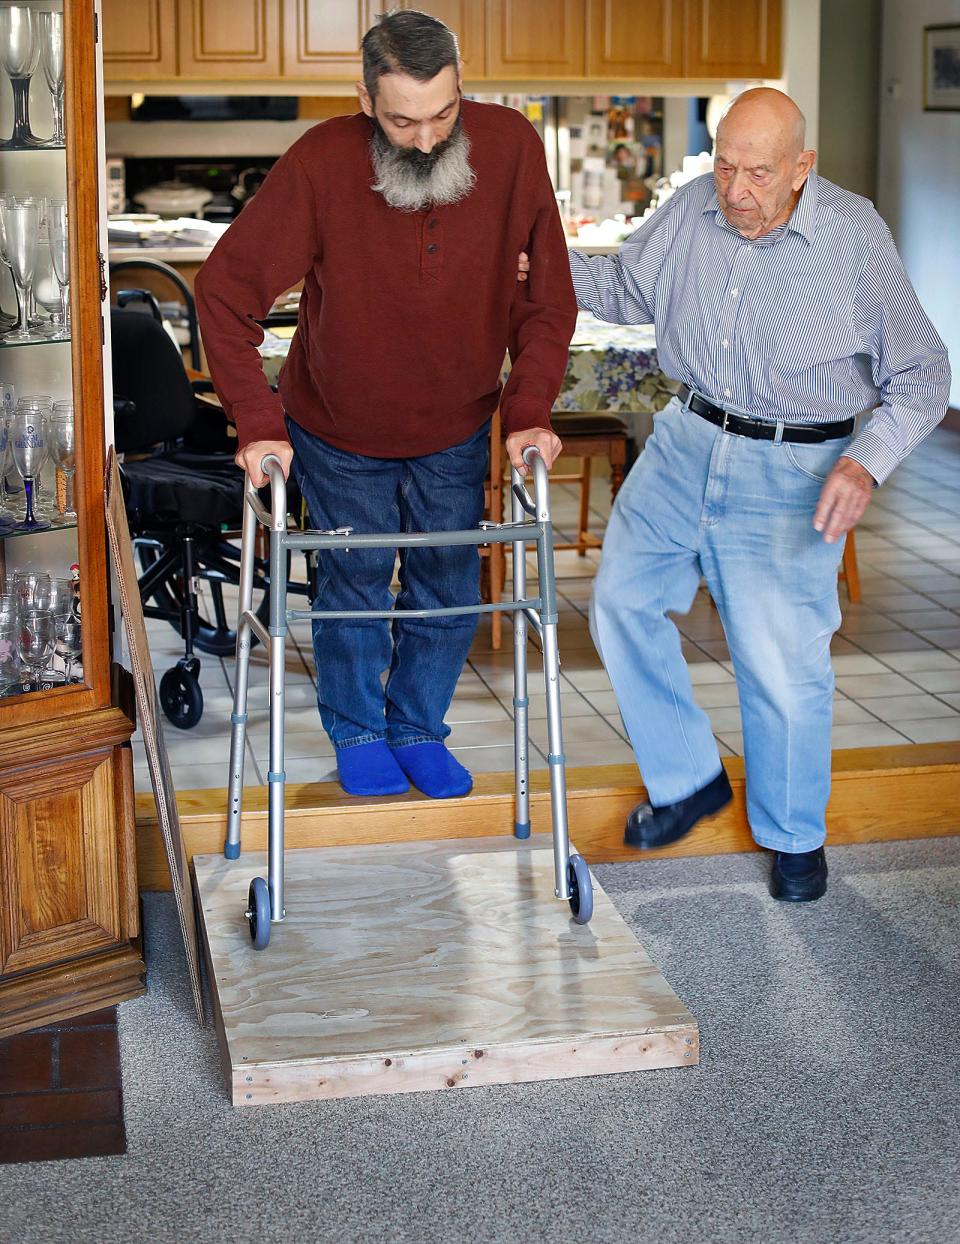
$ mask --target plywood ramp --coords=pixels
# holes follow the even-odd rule
[[[567,905],[555,899],[550,837],[538,835],[521,845],[510,839],[472,839],[286,852],[286,920],[274,927],[266,950],[253,951],[244,914],[250,879],[267,873],[265,853],[250,853],[233,862],[218,856],[195,856],[194,866],[221,1046],[235,1106],[373,1094],[449,1089],[693,1065],[699,1060],[698,1026],[595,881],[595,912],[590,926],[574,925]]]

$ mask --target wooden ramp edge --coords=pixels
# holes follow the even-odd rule
[[[266,854],[254,852],[229,862],[219,855],[196,857],[194,871],[218,1035],[231,1101],[238,1106],[379,1094],[436,1091],[695,1066],[699,1060],[699,1026],[598,884],[591,924],[578,927],[555,896],[551,837],[538,834],[520,845],[510,837],[410,842],[296,851],[286,863],[285,921],[272,927],[269,945],[259,953],[252,948],[243,915],[250,877],[266,872]]]
[[[834,751],[833,782],[828,814],[828,846],[960,834],[960,742]],[[289,848],[316,847],[501,835],[513,826],[513,773],[477,774],[473,791],[468,797],[435,802],[413,793],[367,800],[345,795],[336,783],[289,784],[284,837]],[[625,816],[646,794],[633,765],[570,768],[567,773],[570,836],[590,864],[674,856],[722,854],[755,850],[746,820],[744,766],[741,757],[723,761],[735,795],[732,804],[680,842],[656,852],[641,852],[625,847],[622,840]],[[177,801],[187,856],[222,853],[225,830],[226,789],[179,791]],[[136,795],[138,876],[141,889],[168,889],[170,882],[151,792]],[[244,789],[243,851],[267,849],[267,787]],[[536,833],[550,830],[549,774],[538,770],[530,778],[532,828]]]

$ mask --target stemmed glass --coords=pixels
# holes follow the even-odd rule
[[[72,401],[55,402],[53,413],[48,422],[49,437],[51,454],[56,464],[63,472],[65,479],[65,493],[64,508],[55,521],[56,525],[71,525],[76,523],[78,518],[75,507],[74,484],[76,469],[76,437]]]
[[[34,516],[34,484],[47,455],[47,444],[43,414],[37,410],[23,409],[20,403],[11,418],[10,429],[14,462],[24,482],[26,505],[25,517],[17,526],[17,530],[30,531],[47,530],[51,524]]]
[[[32,291],[35,304],[47,312],[49,318],[42,321],[39,325],[39,331],[51,340],[64,340],[69,336],[64,330],[62,318],[62,304],[61,289],[54,269],[52,252],[49,245],[49,235],[46,228],[42,226],[38,243],[38,251]],[[31,320],[31,328],[35,324]]]
[[[29,327],[29,293],[33,279],[37,254],[37,240],[39,217],[38,203],[34,201],[7,199],[2,209],[6,258],[10,265],[17,297],[19,317],[18,326],[6,335],[6,341],[24,342],[34,340]],[[57,272],[58,283],[61,278]]]
[[[35,607],[48,610],[54,615],[55,620],[59,621],[69,619],[73,614],[75,600],[73,580],[49,576],[47,583],[40,586],[35,595]]]
[[[29,117],[29,101],[30,81],[36,69],[41,49],[32,10],[24,5],[3,4],[0,8],[0,64],[10,79],[14,103],[14,124],[11,138],[0,144],[1,149],[42,147],[45,143],[31,132]]]
[[[42,686],[43,672],[54,652],[56,640],[55,616],[48,610],[32,608],[21,611],[18,639],[18,646],[20,658],[30,671],[32,681],[37,684],[38,689]]]
[[[47,224],[49,243],[55,277],[60,286],[61,306],[61,332],[64,337],[69,336],[71,330],[69,299],[70,273],[69,268],[68,213],[66,200],[50,199],[47,203]]]
[[[10,438],[9,419],[0,411],[0,535],[7,534],[16,528],[6,503],[6,492],[5,477],[12,464],[12,456]]]
[[[55,632],[56,636],[55,647],[56,653],[64,661],[65,669],[65,682],[70,684],[73,665],[77,658],[82,655],[82,634],[80,621],[71,615],[70,617],[57,619],[55,623]]]
[[[47,85],[50,92],[54,126],[53,136],[45,145],[50,146],[63,146],[65,142],[64,119],[64,47],[63,14],[56,12],[43,12],[38,15],[40,58]]]
[[[13,580],[13,594],[16,600],[18,611],[41,607],[39,597],[45,592],[49,590],[51,576],[47,572],[32,570],[20,570],[15,572]]]
[[[6,694],[20,683],[20,665],[18,639],[19,622],[16,613],[11,617],[0,617],[0,695]]]

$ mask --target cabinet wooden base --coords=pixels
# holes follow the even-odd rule
[[[145,993],[145,964],[137,948],[131,945],[107,953],[0,982],[0,1038],[97,1010]]]

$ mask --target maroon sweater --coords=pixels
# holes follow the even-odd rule
[[[446,449],[472,436],[499,403],[505,432],[550,426],[549,413],[561,383],[577,312],[565,243],[540,139],[532,127],[515,109],[463,101],[463,119],[477,180],[473,191],[457,204],[410,214],[393,208],[371,187],[370,120],[362,113],[317,124],[288,150],[215,248],[197,278],[196,291],[206,354],[216,389],[243,445],[262,439],[286,440],[284,409],[300,426],[339,448],[378,457],[413,457]],[[256,348],[263,336],[255,320],[266,316],[275,298],[303,278],[298,327],[275,395],[265,380]],[[517,256],[524,249],[532,256],[529,281],[517,282]],[[508,348],[513,366],[501,397],[499,375]]]

